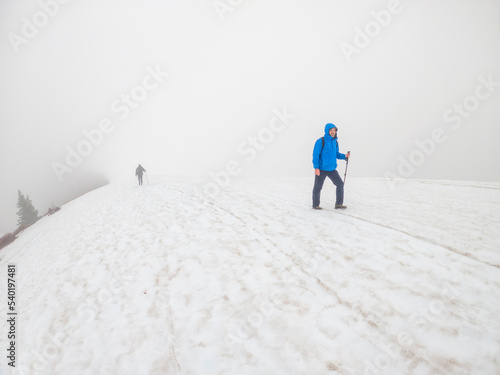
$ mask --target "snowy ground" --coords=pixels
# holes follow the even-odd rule
[[[1,279],[7,281],[7,264],[16,263],[18,298],[16,371],[11,370],[2,354],[0,373],[64,375],[92,374],[247,374],[251,375],[312,374],[462,374],[495,375],[500,374],[500,184],[435,181],[401,181],[396,183],[377,179],[347,179],[345,212],[334,211],[334,189],[326,180],[322,198],[323,211],[311,210],[312,179],[288,179],[236,180],[213,197],[196,196],[194,189],[203,189],[204,183],[174,178],[149,177],[151,185],[140,187],[130,183],[105,186],[63,206],[62,210],[27,229],[16,241],[0,252]],[[0,303],[2,321],[1,350],[7,352],[7,303]]]

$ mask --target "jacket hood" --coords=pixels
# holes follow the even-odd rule
[[[337,129],[337,133],[338,132],[338,128],[332,123],[327,123],[325,126],[325,136],[329,136],[329,131],[332,127],[333,128]]]

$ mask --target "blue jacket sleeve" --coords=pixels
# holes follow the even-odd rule
[[[322,144],[321,138],[315,142],[315,143],[313,151],[313,158],[312,160],[314,169],[319,169],[319,158],[321,150]]]

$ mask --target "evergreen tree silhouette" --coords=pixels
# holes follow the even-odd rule
[[[29,197],[30,196],[24,196],[20,190],[18,192],[18,199],[17,206],[19,209],[17,213],[18,217],[18,226],[28,226],[34,223],[38,220],[38,210],[35,209]]]

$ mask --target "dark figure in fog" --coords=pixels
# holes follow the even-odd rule
[[[147,171],[139,164],[137,168],[136,169],[135,175],[138,177],[139,185],[142,185],[143,183],[143,173],[144,173]]]

